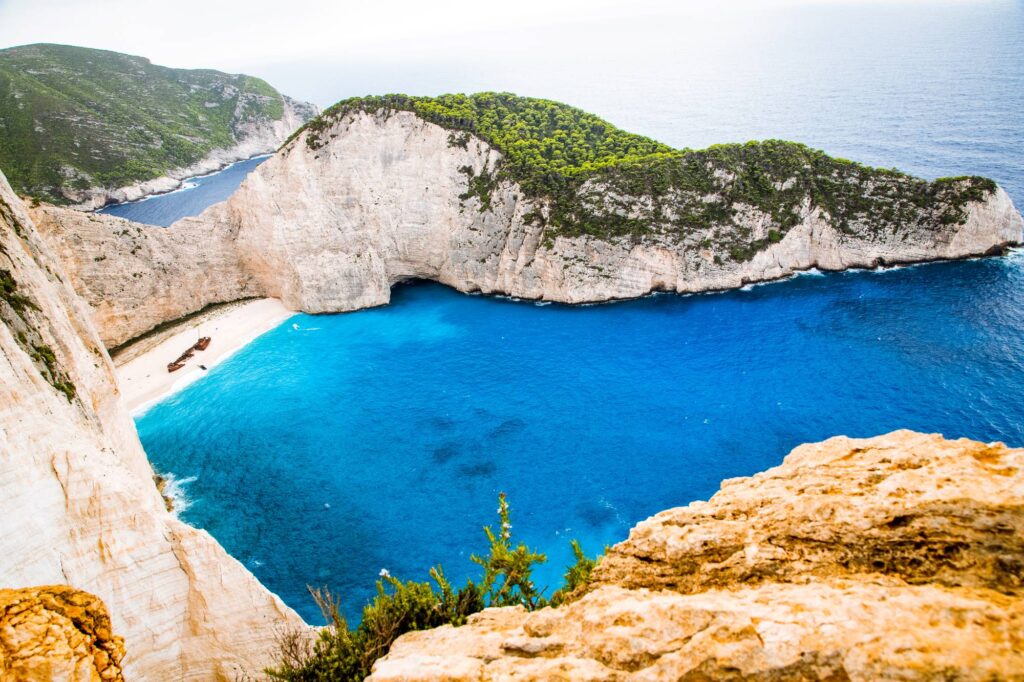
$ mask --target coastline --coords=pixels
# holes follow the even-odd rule
[[[112,205],[136,202],[143,199],[180,190],[187,181],[219,172],[231,165],[257,157],[274,155],[284,138],[271,134],[271,136],[245,140],[229,148],[214,149],[205,157],[188,166],[171,169],[161,176],[112,189],[101,187],[91,187],[66,196],[71,202],[68,208],[88,212],[93,212]]]
[[[154,405],[202,378],[205,372],[200,365],[210,369],[227,359],[262,334],[275,328],[297,313],[287,308],[277,299],[265,298],[225,304],[175,324],[153,336],[146,336],[118,350],[113,360],[122,400],[132,416],[138,416]],[[185,367],[174,373],[168,373],[166,366],[194,343],[201,336],[210,336],[212,340],[207,350],[198,352],[186,362]]]
[[[71,208],[81,208],[85,210],[98,212],[111,207],[141,203],[154,198],[193,189],[195,185],[189,185],[190,182],[213,176],[238,164],[256,159],[273,157],[273,152],[265,152],[228,162],[216,168],[193,175],[177,178],[171,174],[156,179],[151,182],[162,181],[170,178],[177,182],[177,186],[166,189],[157,189],[134,199],[115,201],[93,208],[85,206],[75,206]]]

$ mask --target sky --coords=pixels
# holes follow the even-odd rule
[[[514,63],[523,70],[578,69],[610,59],[619,61],[640,55],[651,65],[663,60],[663,53],[685,46],[690,60],[725,43],[749,41],[764,33],[764,27],[792,12],[813,12],[823,7],[877,7],[894,4],[876,0],[525,0],[497,3],[480,0],[359,0],[174,0],[0,0],[0,47],[51,41],[144,55],[157,64],[183,68],[210,68],[262,76],[285,93],[326,106],[343,97],[374,92],[404,91],[427,95],[450,90],[503,89],[503,81],[525,82],[506,67]],[[900,0],[902,5],[951,4],[958,0]],[[495,75],[492,82],[474,71],[475,64]]]

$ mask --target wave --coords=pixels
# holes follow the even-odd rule
[[[171,500],[174,514],[179,515],[188,509],[192,504],[192,499],[187,495],[186,486],[196,481],[198,477],[192,476],[179,479],[174,474],[168,473],[160,475],[164,482],[162,493],[165,497]]]

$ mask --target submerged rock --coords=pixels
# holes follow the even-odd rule
[[[711,500],[660,513],[635,527],[626,541],[611,548],[595,570],[590,584],[567,605],[529,613],[521,608],[489,609],[471,618],[467,626],[404,634],[374,667],[373,681],[542,679],[605,680],[734,680],[1024,679],[1024,450],[903,431],[865,440],[840,437],[794,449],[782,465],[752,477],[728,480]]]

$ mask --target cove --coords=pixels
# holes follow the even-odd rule
[[[744,291],[685,297],[667,295],[598,306],[568,307],[463,295],[431,282],[396,286],[391,306],[340,315],[296,316],[209,372],[207,377],[149,410],[137,420],[140,437],[155,468],[186,482],[184,520],[208,530],[264,583],[311,622],[321,622],[305,585],[327,585],[343,597],[346,615],[355,619],[382,567],[404,579],[426,580],[429,567],[440,563],[455,581],[478,574],[469,554],[484,551],[483,525],[495,523],[496,496],[504,490],[512,503],[514,535],[550,556],[537,581],[553,590],[570,558],[569,539],[578,538],[590,555],[624,538],[632,525],[661,510],[710,496],[725,478],[748,475],[778,464],[791,447],[837,435],[870,436],[901,428],[1024,445],[1024,252],[1002,258],[931,264],[888,271],[809,275]]]
[[[270,156],[262,155],[233,163],[218,171],[206,175],[185,179],[180,189],[168,193],[149,196],[134,202],[110,205],[97,211],[142,223],[165,227],[184,217],[195,216],[213,204],[226,200],[238,187],[248,174]]]

